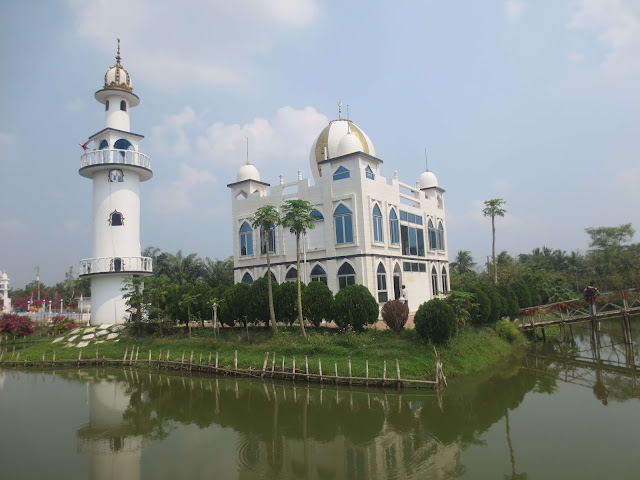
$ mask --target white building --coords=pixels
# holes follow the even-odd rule
[[[5,272],[0,272],[0,304],[2,307],[1,313],[11,313],[11,300],[9,296],[9,278]]]
[[[444,202],[444,190],[439,187],[435,175],[427,169],[413,186],[399,181],[396,170],[390,180],[382,175],[382,160],[376,157],[373,144],[366,134],[352,122],[340,117],[325,127],[311,147],[310,164],[314,180],[303,179],[299,169],[296,181],[285,183],[281,174],[279,184],[274,186],[262,181],[257,168],[248,162],[239,169],[236,182],[231,183],[234,259],[234,281],[250,283],[266,274],[266,245],[260,241],[261,235],[251,228],[251,217],[260,206],[271,205],[280,208],[286,199],[301,199],[309,201],[314,207],[315,228],[307,233],[304,243],[304,267],[301,262],[301,277],[303,282],[324,281],[334,293],[344,286],[355,283],[367,286],[380,303],[400,297],[402,284],[407,287],[410,311],[415,311],[420,304],[449,289],[449,275]],[[270,246],[272,268],[277,282],[295,280],[296,249],[294,236],[278,225]]]
[[[141,256],[140,233],[140,183],[149,180],[152,176],[150,158],[139,150],[138,143],[144,136],[130,132],[129,110],[139,104],[139,98],[132,91],[131,77],[121,64],[119,41],[115,65],[107,70],[104,79],[104,87],[95,93],[95,99],[105,107],[105,128],[90,137],[88,143],[93,142],[95,147],[85,152],[81,159],[80,175],[93,180],[93,257],[80,262],[80,276],[89,276],[91,280],[91,325],[124,322],[127,315],[122,289],[125,279],[140,275],[152,274],[152,259]]]

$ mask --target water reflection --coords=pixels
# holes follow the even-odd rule
[[[122,370],[71,370],[28,375],[13,370],[5,372],[6,390],[21,376],[46,379],[61,377],[66,381],[85,383],[89,417],[87,423],[74,430],[79,451],[90,458],[90,476],[94,479],[123,479],[158,478],[158,470],[167,479],[191,466],[186,478],[290,478],[329,479],[480,478],[479,463],[488,463],[484,451],[490,451],[490,478],[527,478],[535,458],[535,431],[541,417],[533,415],[529,424],[524,421],[530,405],[563,391],[563,384],[578,385],[580,391],[596,398],[602,406],[639,397],[635,351],[628,352],[603,334],[600,348],[593,350],[588,334],[575,331],[574,341],[535,346],[524,358],[512,358],[495,371],[454,381],[442,396],[432,392],[406,391],[400,394],[374,390],[312,386],[193,376],[178,376]],[[577,401],[572,397],[565,402],[573,410]],[[52,421],[46,427],[65,429]],[[482,454],[474,462],[474,451]],[[533,396],[527,407],[520,407]],[[563,426],[562,431],[576,427]]]

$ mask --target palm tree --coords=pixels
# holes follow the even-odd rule
[[[274,334],[278,332],[276,322],[273,299],[272,284],[272,279],[270,255],[271,236],[275,225],[279,224],[281,220],[278,210],[273,205],[265,205],[256,210],[251,220],[253,228],[259,228],[265,247],[267,259],[267,266],[268,270],[267,275],[268,293],[270,317],[271,326]]]
[[[497,284],[497,266],[495,248],[495,217],[497,216],[504,217],[506,210],[500,207],[506,203],[506,201],[502,199],[491,199],[484,202],[485,207],[483,210],[483,216],[491,216],[492,226],[492,257],[494,281],[494,284]]]
[[[451,265],[452,268],[456,268],[459,274],[463,274],[471,271],[476,264],[473,260],[470,252],[465,250],[460,250],[457,254],[455,261]]]
[[[299,320],[302,331],[304,337],[307,338],[304,326],[302,308],[300,270],[300,236],[310,229],[314,228],[314,224],[310,214],[313,208],[308,201],[298,199],[296,200],[286,200],[283,206],[284,216],[281,221],[282,225],[289,228],[290,232],[294,234],[296,238],[297,270],[298,304]]]

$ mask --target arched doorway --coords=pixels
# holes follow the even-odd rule
[[[393,279],[394,299],[399,300],[401,297],[401,289],[402,281],[401,277],[402,273],[401,274],[400,264],[396,263],[394,268],[393,275]]]

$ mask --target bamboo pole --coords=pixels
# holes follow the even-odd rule
[[[151,363],[152,355],[151,349],[149,349],[148,364],[149,368],[151,367]]]
[[[367,359],[365,362],[365,373],[367,381],[366,380],[366,384],[368,387],[369,370],[369,363]]]
[[[138,361],[139,348],[138,346],[136,350],[135,365],[137,365]]]
[[[234,352],[234,369],[237,373],[238,367],[237,368],[238,359],[238,352],[236,349]]]
[[[348,357],[348,369],[349,385],[353,384],[352,383],[352,372],[351,359],[352,358]]]
[[[273,352],[272,362],[271,369],[271,377],[273,377],[274,376],[275,368],[276,354],[277,353]]]
[[[211,364],[211,352],[209,352],[208,363],[209,367]]]
[[[266,352],[265,357],[265,359],[263,364],[262,375],[260,376],[264,377],[266,369],[267,364],[268,362],[269,352]]]
[[[130,354],[129,365],[132,365],[134,352],[134,349],[133,346]]]
[[[386,379],[386,374],[387,370],[386,361],[385,359],[383,362],[383,383]]]
[[[219,363],[218,360],[218,351],[216,351],[215,364],[215,369],[217,372]]]
[[[321,384],[323,380],[322,367],[321,358],[318,359],[319,373],[320,378],[320,382]]]
[[[337,385],[338,381],[338,373],[337,362],[334,362],[335,379],[335,382]]]
[[[184,351],[182,352],[181,365],[181,370],[183,369],[184,363]]]
[[[309,369],[308,358],[305,354],[305,367],[307,382],[309,379]]]
[[[125,351],[125,354],[124,354],[122,362],[123,362],[123,366],[125,364],[128,354],[128,346]]]
[[[189,371],[193,370],[192,369],[193,359],[194,352],[192,349],[189,361]]]
[[[292,365],[293,379],[295,382],[296,369],[295,360],[295,356],[293,356],[292,359]],[[295,390],[294,391],[295,393]]]

